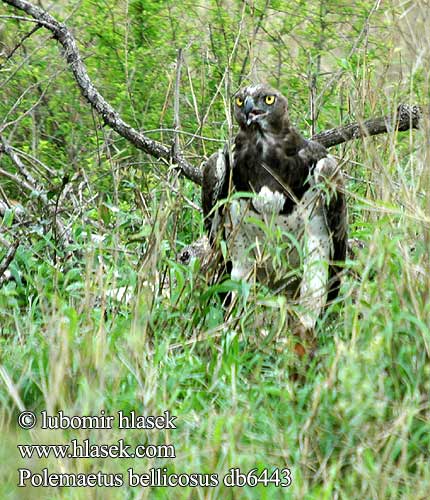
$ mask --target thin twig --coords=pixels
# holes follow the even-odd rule
[[[37,23],[39,26],[43,26],[49,28],[47,29],[52,29],[55,27],[51,24],[43,20],[34,19],[21,16],[11,15],[0,15],[0,19],[9,19],[27,22],[33,23]]]
[[[66,231],[64,223],[58,218],[58,207],[52,205],[46,194],[27,170],[21,161],[19,157],[3,138],[2,137],[0,144],[0,153],[4,153],[8,155],[23,178],[22,180],[18,176],[0,168],[0,174],[10,179],[23,189],[29,191],[45,205],[48,211],[53,218],[55,227],[55,233],[61,236],[61,238],[68,240],[69,238],[68,231]]]
[[[173,158],[181,154],[180,152],[179,135],[178,133],[180,129],[180,115],[179,111],[180,89],[181,72],[182,62],[182,48],[178,49],[176,68],[176,74],[174,94],[174,118],[173,127],[174,131],[173,144],[172,151],[173,149]]]
[[[17,50],[22,46],[25,41],[29,38],[37,31],[42,27],[41,24],[38,24],[32,28],[28,33],[24,35],[21,39],[15,46],[7,55],[4,62],[0,65],[0,69],[4,67],[7,62],[12,58]]]
[[[33,186],[33,190],[41,190],[41,189],[37,182],[26,168],[15,151],[9,144],[4,137],[0,135],[0,152],[4,152],[10,157],[17,168],[29,185]]]

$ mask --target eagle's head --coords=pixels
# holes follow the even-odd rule
[[[289,127],[288,110],[287,99],[278,91],[264,84],[249,85],[237,92],[235,96],[234,115],[241,129],[245,130],[252,129],[258,129],[263,132],[280,133]]]

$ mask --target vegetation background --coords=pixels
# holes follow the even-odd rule
[[[29,182],[8,154],[0,154],[0,267],[14,254],[0,278],[0,358],[1,498],[160,498],[425,499],[430,491],[429,445],[430,341],[430,210],[429,127],[424,119],[420,131],[392,133],[347,143],[330,151],[339,158],[348,177],[350,236],[366,243],[348,263],[340,301],[332,306],[318,326],[319,352],[306,370],[292,354],[284,319],[290,310],[283,299],[256,285],[236,287],[240,300],[226,321],[217,294],[219,287],[202,279],[198,261],[187,268],[177,263],[174,254],[203,233],[199,186],[179,176],[168,162],[156,161],[107,128],[83,98],[58,45],[48,30],[35,28],[26,15],[0,1],[0,132],[2,143],[10,145],[36,183]],[[429,105],[430,11],[425,0],[290,0],[209,0],[176,2],[168,0],[36,1],[72,30],[93,83],[128,123],[170,147],[173,143],[175,88],[179,48],[183,55],[179,89],[180,147],[185,157],[196,167],[232,135],[231,97],[242,84],[261,79],[280,89],[289,98],[291,119],[308,136],[328,128],[374,116],[393,115],[399,103]],[[167,467],[169,473],[218,473],[221,478],[232,466],[244,471],[290,467],[293,479],[290,488],[193,489],[139,488],[99,489],[17,489],[17,467],[54,472],[145,472],[152,467]],[[23,431],[15,423],[23,408],[55,414],[60,408],[67,415],[115,414],[120,410],[155,416],[167,409],[178,418],[176,431],[99,430],[93,431]],[[89,437],[93,443],[174,443],[177,459],[21,460],[16,447],[17,443],[64,443]],[[60,218],[69,230],[67,242],[58,231]],[[255,320],[262,311],[270,316],[263,328]],[[301,370],[299,382],[291,375]]]

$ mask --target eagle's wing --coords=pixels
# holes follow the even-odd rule
[[[328,155],[326,148],[321,144],[315,141],[303,139],[303,144],[301,148],[298,153],[300,157],[305,163],[305,164],[310,166],[315,167],[319,160],[327,157]]]
[[[344,262],[346,258],[347,246],[347,212],[346,197],[344,191],[344,183],[342,175],[340,171],[335,177],[334,181],[336,186],[335,194],[330,199],[325,209],[327,225],[332,239],[333,250],[332,261],[337,262]],[[328,302],[334,300],[337,296],[339,291],[341,280],[340,273],[342,272],[342,268],[335,264],[329,266],[329,285]]]
[[[315,183],[326,185],[323,189],[323,195],[325,199],[324,208],[324,216],[330,240],[330,261],[333,263],[329,266],[328,303],[337,297],[340,286],[340,275],[342,268],[335,264],[345,260],[347,247],[347,209],[344,188],[344,182],[343,175],[337,162],[320,143],[310,140],[306,140],[303,148],[299,151],[299,155],[305,162],[310,167],[310,171],[313,175]]]
[[[219,200],[227,197],[228,193],[229,174],[230,168],[227,147],[211,155],[207,161],[203,164],[202,175],[202,204],[205,228],[209,236],[211,243],[215,240],[220,225],[221,217],[221,207],[215,208]]]
[[[343,175],[336,160],[332,156],[328,155],[320,160],[315,167],[314,178],[317,183],[323,182],[326,186],[324,210],[325,219],[331,241],[331,245],[330,260],[335,264],[331,264],[329,270],[329,288],[328,301],[335,299],[338,294],[340,283],[340,273],[342,269],[335,262],[344,261],[346,257],[347,245],[347,209]]]

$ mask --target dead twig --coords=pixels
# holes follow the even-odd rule
[[[8,143],[3,136],[0,135],[0,152],[4,152],[10,157],[20,173],[25,180],[29,185],[32,185],[34,190],[39,190],[41,189],[37,182],[26,168],[15,151]]]
[[[58,215],[58,206],[51,203],[47,196],[45,191],[41,187],[28,171],[20,158],[13,149],[7,142],[4,137],[0,136],[0,153],[3,153],[9,156],[22,178],[5,170],[0,167],[0,175],[8,178],[18,185],[22,189],[25,191],[29,191],[35,198],[39,199],[46,208],[53,219],[55,235],[68,242],[69,238],[69,235],[65,225]]]
[[[1,263],[0,264],[0,286],[6,281],[7,277],[6,279],[5,273],[13,259],[19,246],[19,242],[20,241],[16,240],[15,241],[9,248]]]
[[[173,157],[177,157],[181,155],[179,140],[180,120],[179,104],[180,96],[180,81],[181,77],[182,57],[182,49],[178,49],[176,68],[176,74],[174,94],[174,120],[173,127],[174,131],[173,144],[172,149]]]
[[[40,24],[38,24],[32,28],[29,32],[24,35],[21,39],[15,46],[7,55],[4,62],[0,65],[0,69],[4,67],[7,62],[11,59],[19,48],[23,46],[24,42],[29,38],[37,31],[42,27]]]

